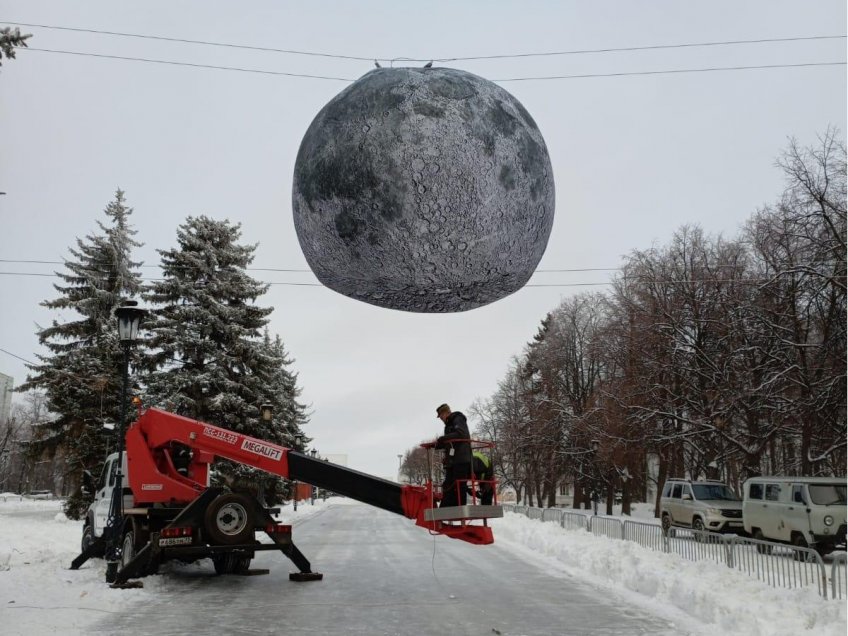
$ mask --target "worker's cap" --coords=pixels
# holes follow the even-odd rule
[[[439,406],[438,406],[436,411],[437,413],[437,418],[441,416],[444,412],[450,413],[452,411],[451,410],[448,404],[444,403]]]

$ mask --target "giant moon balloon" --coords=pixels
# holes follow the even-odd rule
[[[317,115],[304,136],[297,156],[293,184],[293,208],[296,233],[309,266],[324,285],[346,296],[378,306],[414,312],[458,312],[486,305],[520,289],[533,273],[546,248],[554,217],[554,181],[546,145],[536,123],[518,100],[494,83],[464,71],[444,68],[384,68],[372,70],[333,98]]]

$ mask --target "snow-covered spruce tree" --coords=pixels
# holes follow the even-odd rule
[[[261,429],[274,437],[277,442],[290,447],[295,447],[297,436],[301,436],[301,443],[306,446],[312,439],[305,436],[302,427],[309,422],[306,406],[299,401],[301,390],[297,383],[298,375],[290,369],[295,360],[290,358],[280,336],[276,335],[272,342],[267,328],[263,334],[262,348],[271,358],[270,363],[266,369],[260,370],[260,375],[265,387],[265,395],[263,401],[272,404],[274,416],[272,426]]]
[[[253,279],[244,271],[253,259],[255,245],[240,245],[240,225],[199,216],[189,218],[177,229],[178,247],[160,251],[163,280],[150,284],[145,298],[152,307],[153,318],[149,324],[151,355],[151,371],[146,380],[147,401],[166,410],[284,445],[288,441],[284,417],[293,417],[296,426],[303,424],[303,407],[296,402],[297,390],[281,342],[279,348],[262,334],[272,308],[259,307],[255,301],[267,291],[268,286]],[[214,468],[217,477],[235,489],[257,492],[262,486],[270,500],[282,488],[282,481],[233,462],[219,461]],[[260,407],[266,400],[276,406],[271,427],[260,419]]]
[[[120,418],[123,353],[118,340],[117,323],[112,312],[124,298],[138,294],[141,286],[140,274],[136,271],[140,264],[131,260],[131,251],[141,245],[132,238],[136,234],[127,221],[133,210],[126,205],[123,192],[119,189],[105,210],[109,223],[98,222],[99,232],[77,240],[65,265],[67,272],[56,272],[63,283],[53,285],[59,295],[56,299],[44,301],[41,305],[57,312],[71,312],[72,316],[65,320],[53,319],[52,325],[39,331],[39,342],[51,353],[37,356],[41,363],[29,366],[32,373],[17,391],[40,390],[46,392],[48,409],[56,419],[41,428],[42,436],[31,448],[33,455],[55,457],[58,450],[66,458],[65,479],[71,486],[72,495],[66,500],[65,511],[70,518],[80,518],[90,501],[79,489],[83,469],[99,471],[108,449],[116,444],[116,436],[102,427],[105,421],[117,422]]]
[[[279,335],[272,341],[266,327],[261,345],[262,351],[269,356],[269,363],[257,371],[264,388],[262,403],[272,404],[273,410],[273,417],[270,423],[259,421],[255,436],[292,448],[298,448],[298,435],[302,450],[312,440],[304,434],[303,427],[308,421],[307,407],[298,400],[302,390],[297,383],[297,374],[290,369],[294,361],[289,356]],[[280,501],[290,495],[287,485],[278,480],[271,480],[263,479],[266,498],[270,501]],[[286,490],[279,490],[285,485]]]
[[[26,40],[33,36],[30,34],[21,34],[19,28],[3,27],[0,30],[0,65],[4,56],[8,59],[13,59],[16,57],[15,52],[15,48],[27,48]]]

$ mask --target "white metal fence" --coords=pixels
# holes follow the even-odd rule
[[[846,552],[835,554],[833,560],[831,567],[831,583],[832,589],[831,594],[831,598],[836,599],[841,599],[845,598],[848,587],[848,576],[846,568]]]
[[[822,556],[812,549],[746,538],[734,534],[730,535],[673,527],[666,534],[659,525],[615,518],[578,513],[556,508],[538,508],[525,506],[503,505],[503,509],[546,522],[558,522],[563,528],[571,530],[585,530],[593,535],[634,542],[651,550],[677,554],[683,558],[694,561],[707,560],[720,563],[775,587],[792,588],[814,587],[825,600],[830,586],[830,598],[842,599],[848,596],[848,582],[846,578],[846,554],[842,552],[834,553],[829,576]]]

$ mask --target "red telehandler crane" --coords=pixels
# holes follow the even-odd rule
[[[438,497],[431,482],[425,486],[401,485],[350,469],[278,445],[158,409],[148,407],[126,432],[126,451],[123,457],[123,502],[121,508],[121,560],[114,580],[116,584],[157,571],[160,563],[170,559],[189,561],[211,557],[218,573],[245,573],[256,551],[279,550],[293,562],[300,572],[290,573],[290,579],[298,581],[322,579],[292,541],[292,526],[275,522],[271,510],[254,497],[210,486],[210,466],[217,456],[282,477],[298,480],[406,517],[433,534],[441,534],[475,544],[491,544],[494,538],[486,519],[503,516],[500,505],[467,505],[436,509]],[[81,554],[72,562],[71,569],[77,569],[90,558],[104,555],[108,534],[104,529],[119,459],[115,452],[107,461],[85,522]],[[273,543],[258,543],[254,532],[264,531]]]

